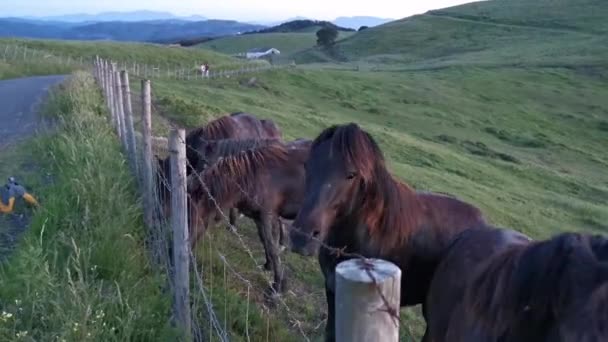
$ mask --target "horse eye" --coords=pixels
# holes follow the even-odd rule
[[[355,172],[349,172],[347,176],[347,179],[350,180],[354,179],[357,175],[357,173]]]

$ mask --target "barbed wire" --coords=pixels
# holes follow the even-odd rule
[[[228,226],[228,231],[235,236],[237,241],[267,284],[273,297],[287,313],[288,320],[294,329],[295,327],[306,341],[310,341],[303,328],[302,323],[295,316],[286,302],[273,286],[273,282],[258,262],[252,250],[233,224],[207,186],[199,172],[195,172],[190,175],[197,177],[207,197],[220,217]],[[358,253],[347,252],[347,246],[341,247],[331,246],[296,227],[289,225],[288,230],[297,234],[301,234],[312,240],[337,258],[348,258],[360,260],[361,266],[374,285],[385,307],[378,310],[389,314],[394,320],[396,325],[400,324],[399,307],[393,308],[382,291],[374,274],[373,265],[368,258]],[[227,316],[227,309],[224,310],[224,330],[222,327],[213,308],[212,291],[213,286],[207,291],[202,279],[202,275],[196,267],[197,261],[194,251],[190,251],[190,258],[194,267],[197,287],[202,297],[208,313],[211,327],[221,341],[228,341],[228,333],[226,329]],[[247,287],[247,303],[246,336],[249,341],[249,292],[253,287],[253,283],[243,275],[239,273],[217,246],[210,246],[210,256],[214,252],[222,263],[224,270],[224,282],[226,282],[226,269]],[[160,227],[167,226],[167,220],[164,214],[160,214],[158,220],[154,225],[159,229],[153,228],[153,239],[161,240],[164,256],[155,256],[165,262],[163,266],[167,271],[170,288],[174,286],[171,282],[172,267],[169,254],[170,246],[169,241]],[[172,192],[170,182],[155,168],[155,181],[153,182],[155,190],[154,202],[155,212],[162,213],[165,204],[161,202],[160,191]],[[262,209],[256,198],[243,189],[236,179],[228,179],[234,183],[242,195]],[[199,157],[206,158],[203,154],[182,140],[181,144],[185,145],[187,150],[194,151]],[[135,96],[133,103],[142,106],[141,96]],[[152,102],[153,112],[161,114],[161,110]],[[195,166],[186,159],[186,166],[196,170]],[[186,192],[187,198],[191,203],[195,203],[190,193]],[[271,212],[264,213],[278,219],[278,214]],[[169,122],[168,126],[172,129],[178,129],[177,125]],[[285,266],[281,264],[281,280],[284,276]],[[409,335],[413,338],[410,329],[404,324]],[[159,185],[165,188],[164,190],[157,189]],[[268,309],[263,302],[262,308]],[[315,330],[324,322],[322,320]],[[213,273],[210,269],[210,278]],[[269,238],[273,240],[272,233]],[[136,74],[134,78],[140,78]],[[152,244],[158,244],[158,240]],[[273,246],[271,241],[268,245]]]

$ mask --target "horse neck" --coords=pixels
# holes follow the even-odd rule
[[[236,184],[237,180],[229,179],[229,177],[222,177],[218,182],[217,178],[217,174],[213,173],[204,175],[204,180],[205,184],[212,184],[212,186],[208,186],[206,190],[202,190],[203,201],[206,212],[212,212],[218,208],[222,209],[233,207],[242,199],[244,195],[243,191],[246,191],[246,188]]]
[[[381,255],[397,248],[401,249],[406,245],[411,244],[412,238],[420,228],[422,221],[422,208],[414,191],[408,186],[394,179],[386,169],[381,168],[376,174],[373,181],[363,187],[358,196],[354,196],[353,204],[350,211],[351,221],[365,223],[356,226],[360,231],[356,233],[361,245],[366,245]]]

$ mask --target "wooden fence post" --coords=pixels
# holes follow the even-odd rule
[[[120,76],[120,72],[114,66],[113,70],[114,82],[114,89],[116,112],[116,118],[118,123],[119,131],[119,136],[124,149],[126,151],[128,146],[127,142],[125,124],[123,108],[124,109],[122,94],[122,89]]]
[[[138,175],[138,169],[136,151],[136,143],[133,119],[133,113],[129,80],[129,75],[127,71],[123,70],[120,75],[121,77],[122,88],[122,92],[124,104],[124,112],[126,128],[129,157],[131,164],[136,175]]]
[[[169,140],[171,157],[171,220],[173,232],[173,254],[175,278],[174,281],[175,297],[174,302],[176,322],[184,333],[186,342],[191,340],[191,322],[189,292],[189,270],[190,250],[188,226],[187,196],[186,173],[186,156],[185,133],[185,129],[175,129],[171,131]]]
[[[152,149],[152,122],[151,115],[152,111],[151,106],[151,84],[149,80],[142,80],[141,85],[142,93],[141,97],[142,105],[142,135],[143,157],[143,184],[144,208],[144,222],[149,231],[152,230],[154,223],[154,205],[157,194],[154,190],[155,186],[154,181],[154,169]]]
[[[397,266],[390,262],[378,259],[352,259],[339,263],[335,272],[335,322],[336,342],[357,342],[372,341],[399,342],[399,319],[401,279],[401,271]]]
[[[110,61],[107,65],[107,75],[108,81],[107,85],[108,99],[108,105],[110,109],[111,115],[111,121],[114,126],[116,130],[116,134],[120,137],[120,130],[118,126],[117,114],[116,110],[115,99],[114,74],[113,70],[114,70],[113,66]]]

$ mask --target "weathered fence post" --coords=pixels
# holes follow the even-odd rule
[[[108,83],[107,81],[108,103],[108,107],[110,108],[111,116],[111,121],[114,126],[116,130],[116,134],[120,137],[120,130],[118,124],[116,108],[115,102],[114,71],[113,65],[109,61],[107,64],[107,75]]]
[[[129,80],[129,73],[124,69],[121,73],[121,78],[125,120],[126,128],[129,157],[131,164],[136,175],[138,175],[138,169],[136,151],[136,143],[134,126],[133,119],[133,113]]]
[[[149,231],[151,231],[154,224],[154,201],[157,195],[154,189],[154,169],[152,149],[152,122],[151,115],[152,111],[151,106],[151,84],[149,80],[142,80],[141,85],[142,93],[141,97],[142,105],[142,135],[143,157],[143,181],[144,211],[144,222]]]
[[[188,227],[187,195],[186,174],[186,156],[185,133],[185,129],[175,129],[170,132],[169,148],[171,155],[171,218],[173,233],[173,254],[175,278],[174,284],[175,294],[175,304],[174,302],[176,322],[181,328],[185,335],[185,340],[190,342],[191,328],[191,321],[189,295],[189,271],[190,249]]]
[[[352,259],[339,263],[335,272],[335,330],[337,342],[361,342],[368,341],[399,342],[399,318],[401,278],[401,271],[397,266],[390,262],[378,259]]]
[[[126,133],[124,110],[120,72],[114,68],[114,74],[115,84],[114,82],[115,90],[116,105],[117,115],[117,120],[119,123],[119,128],[120,132],[119,136],[125,151],[128,151],[128,145]]]

